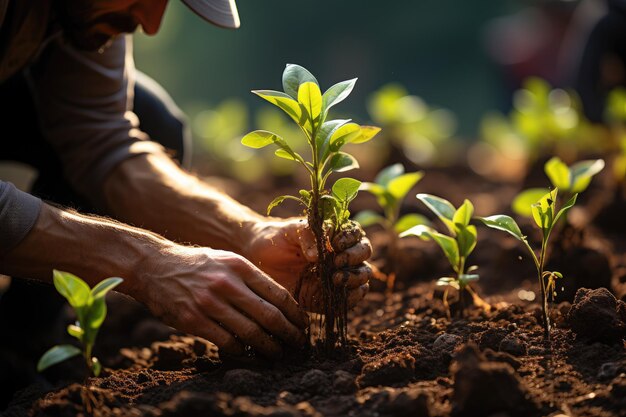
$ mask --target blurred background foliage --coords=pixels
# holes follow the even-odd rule
[[[137,67],[160,82],[191,117],[228,99],[236,98],[254,109],[262,108],[262,103],[248,92],[253,89],[280,87],[280,75],[286,63],[298,63],[308,68],[317,76],[323,88],[341,80],[358,77],[359,81],[352,96],[341,110],[362,120],[367,117],[365,102],[374,91],[391,82],[398,83],[410,93],[420,96],[425,102],[450,109],[457,117],[459,134],[466,136],[475,136],[483,113],[507,102],[510,92],[504,91],[500,71],[487,55],[484,38],[486,25],[494,18],[518,10],[521,4],[515,1],[485,0],[478,2],[464,2],[456,0],[422,1],[400,0],[384,3],[371,3],[354,0],[293,2],[273,0],[238,0],[238,4],[242,25],[239,30],[224,30],[206,23],[190,11],[179,1],[170,1],[160,32],[150,37],[140,34],[135,36],[135,55]]]

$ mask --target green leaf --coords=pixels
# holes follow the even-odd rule
[[[275,151],[275,155],[278,157],[289,160],[296,161],[303,161],[303,160],[302,156],[295,152],[290,153],[284,149],[280,148]]]
[[[371,210],[365,210],[358,213],[353,219],[358,222],[362,227],[367,227],[371,226],[375,224],[380,224],[385,221],[384,217],[377,213]]]
[[[464,287],[474,281],[478,281],[479,279],[479,275],[477,274],[461,274],[459,277],[459,284]]]
[[[297,201],[305,205],[306,206],[302,200],[296,197],[289,195],[283,195],[277,197],[271,201],[267,208],[267,215],[270,215],[272,209],[281,204],[284,200],[289,199]]]
[[[455,234],[455,227],[453,221],[452,222],[456,210],[452,204],[443,198],[427,194],[417,194],[416,198],[421,201],[444,223],[451,233]]]
[[[554,210],[558,189],[554,189],[540,198],[535,204],[531,205],[532,215],[535,222],[544,232],[544,237],[547,230],[552,227],[554,216]]]
[[[572,193],[579,193],[585,190],[588,186],[593,176],[600,172],[605,166],[605,162],[601,158],[596,160],[591,160],[581,161],[572,165],[570,169],[572,180],[572,185],[569,191]]]
[[[410,213],[399,218],[394,225],[394,229],[399,235],[409,229],[418,225],[429,225],[430,223],[428,219],[424,216],[418,214]]]
[[[41,372],[49,367],[73,357],[81,354],[81,350],[73,345],[57,345],[45,352],[39,360],[37,364],[37,371]]]
[[[344,152],[338,152],[332,156],[329,162],[329,167],[332,172],[344,172],[353,169],[359,168],[359,165],[356,159],[351,155]]]
[[[420,172],[409,173],[397,176],[389,181],[387,185],[387,189],[390,194],[399,200],[405,197],[412,187],[423,178],[424,174],[421,170]]]
[[[487,217],[478,217],[478,219],[484,223],[488,227],[499,230],[504,231],[510,234],[521,241],[523,241],[525,238],[515,220],[509,216],[505,215],[494,215]]]
[[[384,187],[376,183],[367,182],[363,182],[360,187],[360,190],[369,192],[370,193],[376,196],[380,196],[384,194],[386,191]]]
[[[335,130],[330,138],[330,149],[333,153],[337,151],[347,143],[348,143],[361,134],[361,129],[359,125],[355,123],[347,123]]]
[[[381,130],[381,128],[374,126],[361,126],[361,134],[353,139],[352,138],[351,143],[356,144],[364,143],[374,138]]]
[[[315,77],[307,70],[301,66],[294,64],[287,64],[282,76],[282,82],[284,91],[290,96],[295,99],[297,99],[300,85],[306,82],[312,82],[319,85]]]
[[[97,330],[101,325],[106,317],[107,311],[106,300],[103,296],[98,298],[94,299],[86,314],[86,323],[80,323],[83,327],[92,329]],[[93,337],[95,338],[95,333]]]
[[[322,106],[323,112],[325,117],[328,112],[330,108],[347,98],[353,89],[356,82],[358,78],[354,78],[354,79],[343,81],[336,84],[329,88],[323,95],[322,102]]]
[[[118,277],[112,277],[104,280],[97,284],[91,291],[91,297],[95,299],[96,298],[105,296],[107,292],[111,290],[123,282],[123,279]]]
[[[473,214],[474,210],[473,204],[469,200],[465,199],[464,202],[455,212],[452,220],[454,224],[460,224],[463,226],[467,226],[469,223]]]
[[[375,183],[379,184],[384,187],[387,188],[389,182],[393,179],[403,174],[405,170],[402,164],[396,163],[381,170],[378,174],[375,179]]]
[[[53,270],[53,278],[54,286],[61,295],[66,298],[72,307],[77,308],[86,305],[90,294],[90,288],[84,281],[71,273],[55,270]]]
[[[517,214],[521,216],[528,217],[532,217],[532,211],[531,206],[537,202],[541,198],[549,191],[547,188],[530,188],[519,193],[514,199],[512,203],[512,210]]]
[[[338,119],[334,120],[331,120],[323,123],[321,127],[318,129],[315,140],[318,156],[318,160],[323,161],[325,160],[327,156],[329,151],[330,143],[331,138],[335,131],[345,124],[350,122],[350,119]]]
[[[556,223],[562,215],[565,215],[569,209],[570,209],[575,205],[577,198],[578,194],[574,194],[564,205],[558,212],[554,219],[554,223]]]
[[[341,178],[336,181],[332,187],[332,192],[335,197],[340,201],[348,203],[354,199],[358,193],[361,182],[357,180],[350,178]]]
[[[260,130],[256,130],[247,134],[242,138],[241,143],[246,146],[256,149],[262,148],[274,143],[279,136],[269,131]]]
[[[458,227],[456,238],[459,250],[460,256],[466,257],[470,255],[476,245],[477,239],[477,231],[475,226],[469,224],[469,226]]]
[[[299,103],[290,96],[282,92],[267,90],[254,90],[251,92],[262,98],[278,107],[290,116],[297,124],[302,124],[302,112]]]
[[[417,236],[424,240],[434,239],[438,243],[453,268],[456,269],[459,262],[459,250],[457,242],[454,238],[440,233],[425,225],[419,225],[411,228],[400,234],[400,237],[411,236]]]
[[[80,327],[77,325],[72,324],[68,325],[67,330],[68,334],[78,339],[78,340],[82,340],[82,337],[84,333],[84,330]]]
[[[101,372],[102,368],[102,366],[98,359],[96,357],[92,357],[91,359],[92,363],[92,367],[91,365],[93,375],[97,377],[98,377]]]
[[[298,102],[303,105],[306,109],[311,119],[312,120],[316,120],[319,116],[321,112],[322,106],[322,97],[320,89],[317,83],[311,82],[306,82],[301,84],[298,90]]]
[[[572,185],[572,179],[570,175],[570,171],[566,164],[562,162],[559,157],[553,157],[545,164],[544,169],[546,174],[549,178],[554,188],[555,187],[564,190],[569,190]]]

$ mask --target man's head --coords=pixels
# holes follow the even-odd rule
[[[113,37],[122,33],[133,33],[140,25],[144,33],[151,35],[155,34],[159,29],[168,0],[63,0],[58,2],[57,12],[66,36],[80,49],[95,50],[103,46]],[[239,19],[237,9],[234,0],[181,0],[193,11],[208,21],[221,27],[234,28],[239,28]]]

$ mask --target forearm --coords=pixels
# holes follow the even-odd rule
[[[105,181],[104,190],[108,208],[115,217],[128,223],[154,231],[176,241],[231,251],[242,254],[242,249],[249,238],[250,228],[261,219],[260,215],[195,177],[183,171],[167,155],[148,154],[126,160]]]
[[[64,270],[78,275],[92,286],[106,277],[119,276],[125,279],[119,290],[133,296],[141,292],[144,281],[138,272],[145,274],[147,261],[157,256],[173,244],[160,236],[101,218],[86,216],[44,205],[34,227],[20,244],[0,260],[0,273],[18,277],[24,277],[36,279],[46,282],[52,282],[52,269]]]

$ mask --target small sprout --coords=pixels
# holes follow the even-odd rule
[[[587,160],[578,162],[569,167],[557,157],[553,157],[543,166],[546,174],[549,178],[554,188],[558,188],[561,192],[568,196],[585,191],[589,185],[593,176],[600,172],[604,168],[605,164],[604,160],[600,159],[594,160]]]
[[[368,192],[375,196],[384,213],[384,217],[371,210],[366,210],[357,214],[354,219],[364,227],[379,224],[385,228],[389,237],[389,243],[387,254],[388,271],[387,276],[387,291],[392,292],[397,271],[395,257],[398,250],[397,239],[399,234],[415,226],[422,224],[430,224],[427,218],[421,215],[412,213],[406,214],[400,217],[400,205],[408,193],[421,179],[425,175],[422,171],[406,173],[403,166],[398,163],[385,168],[380,171],[373,182],[366,182],[362,184],[360,189]]]
[[[531,247],[525,235],[523,235],[515,220],[508,216],[504,215],[495,215],[483,218],[478,217],[486,226],[506,232],[522,242],[528,250],[536,266],[538,279],[541,286],[543,327],[546,338],[549,338],[550,326],[547,304],[549,296],[555,297],[555,282],[557,278],[562,278],[562,274],[557,271],[552,272],[544,271],[544,267],[546,258],[546,252],[550,236],[557,222],[575,204],[578,194],[574,194],[558,211],[556,204],[558,193],[558,189],[555,188],[544,195],[535,202],[530,205],[530,214],[542,233],[542,241],[539,256],[539,258]]]
[[[477,266],[471,266],[466,269],[466,262],[476,245],[477,239],[477,232],[476,227],[470,224],[474,209],[472,204],[467,198],[457,210],[450,202],[442,198],[427,194],[417,194],[417,199],[423,202],[447,227],[449,234],[443,234],[426,225],[417,225],[400,234],[401,237],[410,236],[417,236],[424,240],[434,240],[441,248],[455,273],[457,277],[442,277],[437,281],[437,285],[451,287],[460,292],[460,300],[463,300],[463,290],[468,291],[478,305],[488,306],[471,287],[471,283],[479,279],[479,274],[467,274],[476,270]],[[450,316],[449,306],[447,301],[448,289],[447,287],[444,293],[444,303]]]
[[[92,350],[100,327],[104,321],[107,313],[105,295],[119,284],[123,282],[123,278],[107,278],[91,289],[84,281],[71,273],[54,270],[53,275],[54,286],[60,294],[66,298],[74,310],[77,317],[76,323],[68,326],[67,333],[78,339],[82,346],[82,350],[72,345],[56,345],[43,354],[37,365],[37,371],[41,372],[49,367],[78,355],[82,354],[88,369],[92,375],[97,376],[101,373],[101,365],[97,358],[92,356]]]
[[[331,174],[344,172],[360,167],[355,158],[342,150],[345,144],[359,144],[369,141],[381,130],[377,127],[360,125],[348,120],[339,119],[327,120],[329,110],[349,96],[357,79],[339,82],[322,94],[316,78],[306,69],[298,65],[288,64],[283,72],[282,81],[284,92],[268,90],[258,90],[253,93],[278,107],[288,115],[303,133],[311,155],[305,159],[292,144],[275,133],[264,130],[256,130],[245,135],[241,141],[243,145],[256,149],[272,145],[276,147],[275,156],[297,163],[309,174],[311,190],[299,190],[298,196],[286,195],[275,198],[268,206],[268,215],[275,206],[286,200],[294,200],[304,206],[309,225],[315,237],[319,261],[315,269],[322,286],[322,310],[324,314],[323,338],[324,348],[329,352],[333,350],[338,339],[342,346],[346,346],[347,301],[345,291],[336,290],[332,278],[334,253],[328,243],[331,235],[349,224],[349,204],[356,196],[361,183],[351,178],[339,178],[328,192],[326,184]]]

